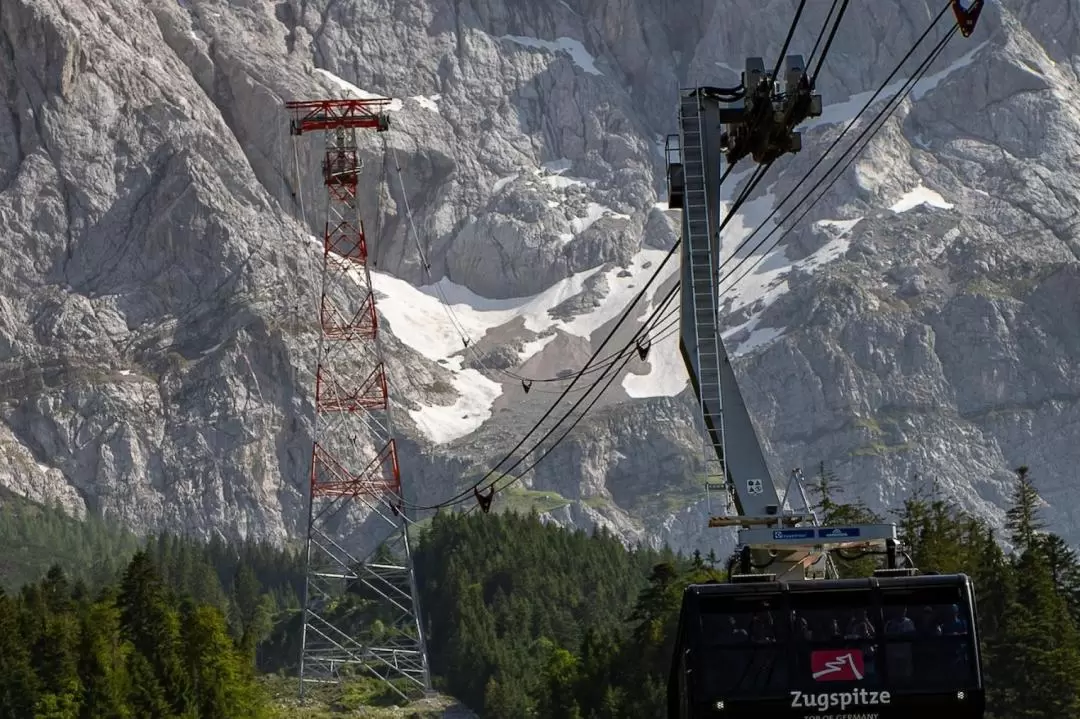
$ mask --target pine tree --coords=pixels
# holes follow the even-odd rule
[[[630,619],[636,623],[633,634],[634,642],[641,648],[654,648],[664,644],[671,612],[678,603],[683,586],[679,581],[679,574],[675,567],[669,563],[662,563],[655,566],[649,579],[649,585],[641,594]]]
[[[541,656],[541,668],[544,678],[538,709],[538,715],[555,719],[581,719],[581,711],[575,696],[575,689],[579,679],[579,659],[569,651],[556,646],[550,640],[542,639],[538,644],[538,651]]]
[[[242,562],[237,568],[234,578],[232,593],[238,616],[240,644],[246,655],[253,656],[257,643],[263,639],[262,633],[264,629],[265,618],[261,616],[262,604],[260,594],[261,587],[251,567]]]
[[[1075,550],[1070,547],[1062,537],[1051,533],[1043,536],[1041,550],[1047,561],[1056,589],[1061,597],[1067,602],[1074,623],[1080,623],[1080,561]]]
[[[997,712],[1012,719],[1049,719],[1076,715],[1080,693],[1080,656],[1078,652],[1076,627],[1072,624],[1065,603],[1055,590],[1050,572],[1044,557],[1036,550],[1023,553],[1015,563],[1015,571],[1023,580],[1022,590],[1008,607],[1003,621],[1000,659],[1008,657],[1008,676],[998,675],[1006,683]]]
[[[193,706],[199,719],[245,719],[258,715],[259,707],[256,701],[256,693],[244,668],[244,662],[230,637],[225,619],[218,609],[211,605],[194,606],[189,604],[184,610],[183,637],[183,654],[193,689]]]
[[[35,600],[33,604],[34,621],[41,627],[33,645],[32,656],[35,670],[41,681],[43,690],[37,698],[34,715],[43,719],[77,719],[82,702],[83,689],[78,670],[79,627],[70,593],[70,586],[62,569],[53,565],[35,593]]]
[[[1080,707],[1080,639],[1066,600],[1059,591],[1047,556],[1038,509],[1039,500],[1027,467],[1017,469],[1013,504],[1007,512],[1006,525],[1017,548],[1011,563],[1017,582],[1017,590],[1006,607],[1001,622],[997,650],[992,654],[999,685],[995,692],[995,713],[1010,719],[1052,719],[1075,715]],[[998,671],[999,666],[1008,668],[1007,672]]]
[[[140,652],[132,651],[128,656],[127,672],[130,678],[130,689],[128,701],[134,717],[152,717],[164,719],[172,719],[177,716],[172,709],[165,689],[161,684],[150,661]]]
[[[19,627],[19,608],[14,599],[0,595],[0,719],[25,719],[33,716],[39,690],[39,681],[34,671],[29,650]]]
[[[838,484],[835,474],[827,468],[823,460],[819,465],[818,475],[815,482],[809,485],[810,492],[815,495],[817,499],[815,509],[819,513],[819,517],[825,524],[829,524],[829,518],[839,505],[834,498]]]
[[[979,617],[978,627],[981,641],[980,645],[988,706],[993,707],[1003,706],[1010,691],[1007,682],[1011,667],[1003,626],[1009,607],[1015,603],[1017,593],[1012,569],[995,537],[992,528],[985,528],[975,540],[972,553],[973,563],[971,574],[976,594],[976,605]]]
[[[534,703],[517,682],[510,680],[502,675],[491,675],[485,685],[483,699],[484,716],[494,719],[514,719],[520,717],[532,717],[537,716]]]
[[[136,651],[147,659],[153,668],[155,676],[175,714],[184,715],[192,705],[189,680],[181,662],[180,622],[177,611],[171,606],[170,599],[155,566],[146,552],[140,550],[133,558],[123,576],[118,602],[121,613],[124,636],[132,643]]]
[[[1016,482],[1014,488],[1012,505],[1006,514],[1006,526],[1011,532],[1010,538],[1019,551],[1024,552],[1037,549],[1044,526],[1038,517],[1038,508],[1040,500],[1027,466],[1021,466],[1015,470]]]
[[[114,597],[107,595],[101,600],[87,607],[81,616],[81,637],[79,655],[79,673],[84,686],[83,705],[81,719],[127,719],[132,716],[127,701],[132,689],[127,669],[132,646],[121,638],[120,623],[120,613],[115,604]]]

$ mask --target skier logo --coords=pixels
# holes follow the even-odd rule
[[[817,681],[856,681],[864,679],[864,661],[862,651],[855,649],[842,649],[840,650],[818,650],[811,653],[811,667],[812,677]]]

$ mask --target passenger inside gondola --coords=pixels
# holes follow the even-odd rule
[[[781,645],[787,641],[789,625],[766,601],[748,601],[736,604],[726,611],[720,611],[719,605],[714,612],[706,611],[701,614],[701,636],[705,645],[703,656],[704,662],[703,671],[711,685],[733,694],[781,689],[785,686],[788,673],[786,649]]]
[[[708,660],[704,669],[716,686],[735,693],[781,687],[789,674],[799,686],[819,687],[822,661],[834,661],[851,649],[860,685],[930,688],[950,686],[971,674],[973,661],[967,635],[970,623],[957,604],[942,602],[934,604],[908,603],[898,595],[877,603],[868,595],[845,594],[836,596],[814,595],[792,597],[792,607],[783,610],[780,603],[761,599],[721,604],[700,615],[702,638]],[[831,652],[832,660],[821,660]]]

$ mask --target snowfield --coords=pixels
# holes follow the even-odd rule
[[[417,287],[384,273],[372,272],[378,309],[397,339],[428,359],[438,362],[451,371],[457,399],[450,405],[424,405],[408,413],[432,443],[446,443],[473,433],[492,416],[492,408],[508,379],[464,368],[465,337],[473,344],[493,330],[519,320],[534,337],[526,339],[517,359],[521,364],[542,352],[561,332],[585,339],[620,315],[667,253],[662,250],[642,249],[626,268],[615,267],[605,270],[608,289],[597,308],[566,320],[554,319],[548,311],[583,292],[587,281],[603,270],[601,266],[578,273],[533,296],[498,300],[485,298],[445,278],[434,284]],[[780,233],[778,229],[760,248],[756,247],[794,205],[788,202],[757,232],[778,202],[770,186],[747,202],[726,228],[721,242],[720,273],[721,315],[751,307],[750,318],[723,331],[732,357],[755,352],[784,336],[787,327],[759,327],[763,312],[789,290],[785,276],[795,268],[810,273],[844,255],[850,246],[849,235],[863,217],[817,221],[813,228],[829,238],[814,254],[794,263],[787,258],[784,246],[772,247]],[[678,306],[673,304],[652,333],[647,373],[626,372],[620,385],[630,398],[674,397],[689,385],[678,347]],[[596,180],[566,176],[571,161],[557,159],[525,172],[494,178],[491,194],[497,194],[513,183],[538,181],[549,190],[595,187]],[[604,75],[579,42],[564,38],[553,41],[509,35],[498,38],[548,55],[566,56],[589,75]],[[838,124],[849,124],[873,93],[863,93],[825,107],[823,115],[801,125],[803,130]],[[946,210],[954,207],[936,192],[920,185],[898,197],[889,209],[901,214],[921,205]],[[559,241],[568,243],[602,217],[630,218],[596,202],[588,202],[584,216],[569,220],[569,231],[558,236]],[[911,95],[915,100],[934,89],[954,72],[974,61],[984,42],[941,71],[918,82]],[[651,288],[634,320],[640,324],[652,313],[657,289],[669,287],[679,268],[672,261]],[[315,71],[340,92],[360,98],[378,98],[322,68]],[[722,194],[722,211],[726,211],[750,170],[731,176]],[[420,111],[439,112],[437,96],[407,98]],[[902,78],[885,89],[876,102],[884,102],[903,86]],[[873,168],[856,166],[859,183],[871,184]],[[388,111],[408,111],[402,100],[392,99]],[[654,207],[667,211],[662,198]],[[549,207],[560,206],[558,200],[548,200]]]

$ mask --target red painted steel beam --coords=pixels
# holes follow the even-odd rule
[[[363,99],[300,101],[291,101],[286,103],[286,108],[292,111],[291,133],[295,135],[300,135],[306,132],[321,131],[345,128],[357,128],[374,129],[380,133],[389,129],[389,117],[386,111],[393,99],[389,98]]]

